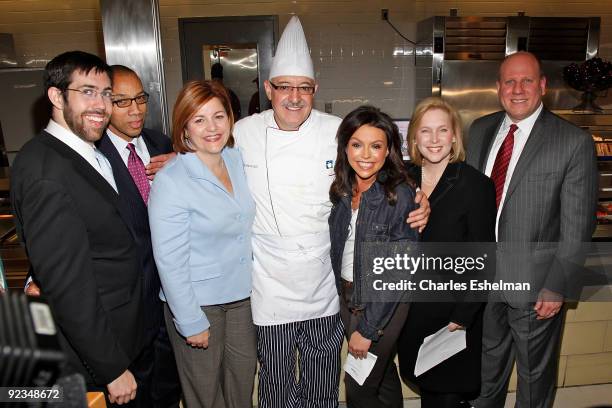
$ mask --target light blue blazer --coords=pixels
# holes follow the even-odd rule
[[[200,306],[222,304],[248,298],[251,291],[252,252],[251,237],[255,208],[247,183],[240,152],[233,148],[226,148],[221,152],[233,186],[233,196],[194,153],[179,154],[157,174],[151,188],[148,207],[153,250],[162,285],[160,296],[170,306],[178,333],[186,337],[200,333],[209,328],[210,324]]]

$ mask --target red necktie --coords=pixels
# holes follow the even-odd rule
[[[518,127],[516,124],[512,124],[497,154],[491,174],[491,178],[494,183],[496,191],[496,205],[498,209],[501,201],[508,167],[512,154],[514,142],[514,134]]]
[[[136,152],[135,147],[133,143],[128,143],[126,148],[130,151],[128,159],[128,170],[134,181],[146,206],[150,190],[150,185],[145,172],[145,167],[142,161]]]

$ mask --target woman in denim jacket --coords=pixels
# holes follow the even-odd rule
[[[361,387],[349,374],[345,376],[347,407],[402,407],[401,385],[394,362],[395,344],[407,314],[407,305],[395,301],[387,302],[364,302],[360,287],[363,278],[360,262],[364,242],[381,242],[418,241],[418,233],[405,222],[409,212],[416,208],[414,201],[415,191],[404,169],[401,151],[401,139],[397,128],[388,115],[371,106],[363,106],[347,114],[337,132],[338,150],[335,168],[335,179],[330,190],[330,198],[333,204],[329,220],[331,239],[331,259],[340,298],[341,315],[349,343],[348,350],[355,358],[362,359],[370,352],[378,357],[369,376]]]

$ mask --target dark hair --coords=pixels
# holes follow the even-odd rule
[[[234,119],[229,96],[224,86],[217,82],[208,80],[198,81],[194,81],[187,82],[177,97],[173,110],[172,127],[172,139],[174,150],[178,153],[194,152],[186,139],[185,130],[188,122],[197,112],[205,104],[215,97],[219,99],[230,120],[230,136],[227,142],[226,147],[234,147],[234,140],[231,131],[233,129]]]
[[[214,63],[211,67],[211,78],[214,79],[223,79],[223,67],[221,63],[217,62],[218,63]]]
[[[353,134],[361,127],[366,125],[380,129],[385,133],[389,152],[382,167],[377,176],[377,180],[384,188],[389,204],[394,205],[397,200],[395,189],[399,184],[408,183],[414,187],[414,183],[407,174],[403,162],[401,148],[402,142],[398,128],[387,114],[372,106],[366,105],[357,108],[348,114],[339,126],[337,133],[337,156],[334,169],[335,173],[335,179],[330,188],[330,200],[335,204],[344,196],[351,196],[355,180],[355,172],[348,160],[346,149]]]
[[[138,78],[139,78],[138,74],[132,69],[126,66],[122,65],[112,65],[111,67],[110,65],[111,75],[111,79],[114,79],[114,76],[118,74],[129,75],[133,75]]]
[[[87,75],[92,69],[96,73],[106,73],[112,81],[111,70],[109,66],[101,59],[95,55],[81,51],[70,51],[61,54],[55,57],[46,65],[44,75],[45,93],[52,87],[58,88],[64,93],[72,81],[72,76],[75,71],[79,71]]]

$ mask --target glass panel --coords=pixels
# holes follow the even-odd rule
[[[211,79],[214,73],[217,78],[222,71],[222,79],[223,83],[234,95],[232,97],[234,106],[240,105],[240,115],[234,114],[236,120],[246,116],[257,111],[255,105],[259,106],[258,81],[258,56],[256,44],[233,44],[229,45],[205,45],[203,48],[203,63],[205,74],[205,79]],[[222,68],[219,68],[219,63]]]

